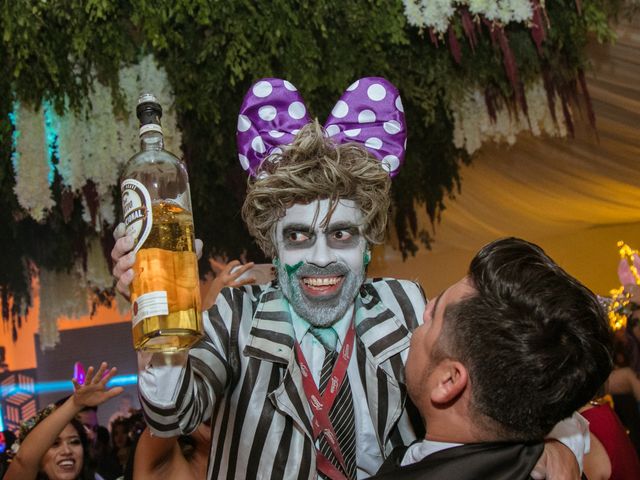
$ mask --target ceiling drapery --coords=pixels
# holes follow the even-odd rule
[[[471,257],[482,245],[498,237],[513,235],[537,242],[571,272],[597,292],[603,294],[617,285],[616,271],[618,256],[615,240],[624,240],[635,248],[640,247],[640,81],[640,17],[631,22],[623,21],[616,28],[618,38],[614,45],[590,45],[588,52],[593,64],[588,81],[597,120],[597,133],[592,130],[584,119],[579,123],[574,139],[535,138],[527,134],[520,135],[515,146],[485,145],[473,164],[461,170],[462,183],[461,192],[447,201],[441,222],[436,224],[432,252],[421,250],[409,266],[398,262],[399,254],[387,247],[384,266],[379,264],[380,273],[394,273],[417,278],[425,284],[428,293],[435,293],[463,275]],[[423,228],[431,228],[427,219],[422,218]]]

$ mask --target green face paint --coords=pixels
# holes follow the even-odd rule
[[[295,273],[304,263],[305,262],[301,261],[292,266],[285,264],[285,269],[289,277],[292,277]]]
[[[368,250],[366,250],[363,254],[363,263],[365,267],[370,263],[371,259],[370,251]]]

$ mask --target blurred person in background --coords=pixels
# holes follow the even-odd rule
[[[588,420],[591,437],[591,445],[589,453],[585,456],[584,465],[584,472],[589,480],[640,480],[640,462],[634,447],[624,426],[605,397],[601,394],[597,398],[591,401],[579,411]]]
[[[16,439],[15,435],[12,431],[8,430],[0,431],[0,479],[2,479],[8,467],[8,461],[12,446]]]
[[[111,445],[110,452],[111,456],[117,463],[120,467],[119,473],[122,474],[127,463],[131,450],[130,423],[130,417],[119,417],[110,424],[111,430]]]

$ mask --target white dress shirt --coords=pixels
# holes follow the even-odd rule
[[[375,474],[379,466],[382,454],[376,437],[372,420],[367,407],[367,403],[357,400],[366,398],[360,382],[358,368],[354,355],[352,355],[347,371],[352,391],[356,431],[356,446],[357,474],[358,478],[367,478]],[[321,343],[308,329],[312,326],[291,308],[289,308],[296,339],[300,345],[315,382],[318,386],[325,355],[325,348]],[[332,325],[338,336],[336,351],[340,351],[352,321],[353,311],[353,305],[341,319]]]
[[[441,442],[425,439],[420,442],[416,442],[409,446],[402,460],[401,465],[404,466],[418,462],[430,455],[437,452],[462,445],[459,443],[453,443]]]
[[[563,420],[555,425],[551,432],[547,435],[547,439],[555,439],[559,441],[569,448],[575,455],[582,474],[583,468],[583,452],[586,456],[590,449],[589,425],[587,420],[577,412],[574,412],[573,416]],[[409,465],[417,462],[436,452],[446,449],[462,445],[458,443],[441,442],[425,439],[409,446],[401,462],[402,466]]]

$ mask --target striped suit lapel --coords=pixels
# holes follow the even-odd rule
[[[356,301],[356,332],[359,341],[357,351],[360,376],[366,395],[372,420],[382,452],[386,450],[385,446],[393,428],[403,411],[406,394],[404,383],[404,366],[399,354],[409,348],[410,334],[404,322],[382,303],[374,287],[369,283],[365,283],[360,290],[360,294]]]
[[[247,344],[244,350],[245,355],[277,363],[288,364],[292,355],[294,342],[294,334],[287,303],[280,289],[269,288],[261,293],[254,315]]]
[[[273,363],[275,368],[278,363],[282,369],[286,364],[286,370],[280,383],[272,392],[268,392],[268,396],[278,410],[285,412],[308,437],[312,440],[312,433],[311,420],[313,416],[302,387],[302,379],[301,372],[295,357],[293,348],[295,335],[292,325],[287,302],[280,289],[271,288],[264,291],[259,299],[256,311],[254,315],[249,338],[243,354]]]

